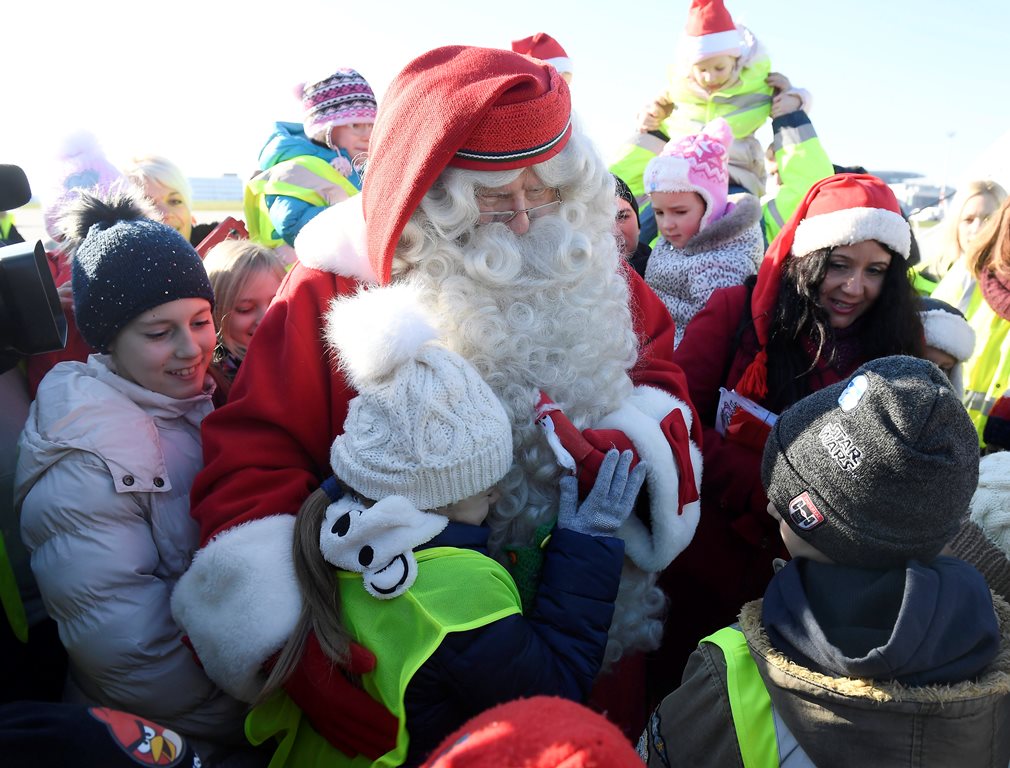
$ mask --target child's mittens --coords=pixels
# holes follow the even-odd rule
[[[350,161],[341,154],[338,153],[334,159],[330,161],[331,166],[346,178],[350,177],[353,172],[353,168]]]
[[[612,448],[606,455],[599,469],[593,488],[582,503],[578,504],[578,484],[575,476],[564,476],[560,482],[559,527],[594,536],[609,536],[614,534],[631,514],[646,475],[647,465],[641,461],[633,469],[629,469],[635,455],[630,450],[622,452]]]
[[[638,129],[639,133],[646,133],[659,129],[662,122],[671,114],[674,105],[672,103],[656,100],[646,105],[637,115]]]

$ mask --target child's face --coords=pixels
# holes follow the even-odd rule
[[[501,497],[497,487],[493,487],[485,491],[434,511],[447,516],[451,521],[474,525],[481,525],[488,515],[490,506]]]
[[[332,127],[331,139],[333,146],[346,150],[352,158],[359,154],[367,152],[374,122],[358,122],[350,124]]]
[[[783,518],[773,504],[769,502],[767,509],[768,514],[779,522],[780,535],[792,558],[802,557],[819,562],[831,564],[833,561],[806,541],[798,536]]]
[[[737,58],[725,54],[704,59],[692,65],[691,74],[696,83],[710,93],[718,91],[722,88],[733,84],[738,79],[736,70]]]
[[[702,197],[696,192],[686,191],[684,192],[654,192],[650,195],[658,229],[665,240],[676,247],[682,248],[699,232],[701,220],[706,210],[706,205]]]
[[[203,391],[205,373],[211,361],[216,341],[210,303],[203,298],[186,298],[165,303],[145,312],[134,318],[120,330],[110,347],[110,354],[114,368],[119,375],[149,390],[177,399],[193,397]]]
[[[924,351],[924,357],[938,366],[949,378],[952,371],[957,363],[957,359],[948,353],[938,348],[927,345]]]
[[[270,270],[258,269],[251,273],[245,282],[235,303],[222,317],[221,335],[224,344],[231,354],[240,360],[244,358],[252,337],[279,287],[281,279]]]
[[[630,203],[622,197],[616,197],[617,211],[615,222],[616,233],[621,239],[623,246],[623,255],[628,257],[634,253],[637,248],[640,230],[636,214]]]

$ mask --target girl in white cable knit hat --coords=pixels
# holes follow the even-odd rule
[[[643,463],[630,470],[632,454],[610,451],[589,497],[579,505],[574,475],[562,478],[558,525],[547,543],[538,593],[525,616],[510,572],[487,555],[488,529],[481,525],[513,460],[511,425],[501,403],[470,363],[441,344],[411,285],[398,284],[334,302],[327,319],[327,336],[358,395],[351,401],[343,430],[332,445],[331,462],[335,474],[302,505],[294,530],[295,569],[305,600],[299,627],[288,642],[248,723],[258,739],[277,736],[288,765],[302,765],[310,754],[362,751],[373,760],[385,754],[383,765],[414,764],[468,718],[497,703],[534,694],[556,695],[584,701],[602,664],[623,561],[623,542],[613,534],[631,511],[644,477]],[[345,670],[361,675],[361,685],[389,714],[373,712],[366,728],[335,715],[326,679]],[[354,743],[364,729],[370,734],[367,746]]]

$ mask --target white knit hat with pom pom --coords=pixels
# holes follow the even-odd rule
[[[485,491],[500,481],[513,463],[511,425],[500,401],[468,361],[444,346],[415,289],[410,283],[359,291],[355,296],[334,300],[326,318],[326,339],[338,356],[344,375],[359,394],[350,401],[343,434],[336,437],[331,450],[331,464],[336,476],[364,497],[379,501],[389,495],[404,496],[422,510],[433,510]]]

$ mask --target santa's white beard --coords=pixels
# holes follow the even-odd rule
[[[518,237],[504,225],[479,226],[464,245],[429,236],[410,260],[409,277],[419,282],[450,347],[471,362],[501,399],[513,425],[515,464],[499,485],[502,496],[488,518],[491,551],[499,555],[506,545],[530,545],[537,527],[557,517],[559,466],[534,418],[539,392],[544,391],[580,429],[594,425],[601,417],[617,408],[634,391],[628,372],[637,360],[638,342],[633,330],[626,279],[619,271],[619,253],[609,223],[592,238],[580,212],[532,220],[530,231]],[[613,662],[629,649],[657,647],[660,637],[664,597],[655,585],[655,574],[644,573],[626,560],[606,658]]]

